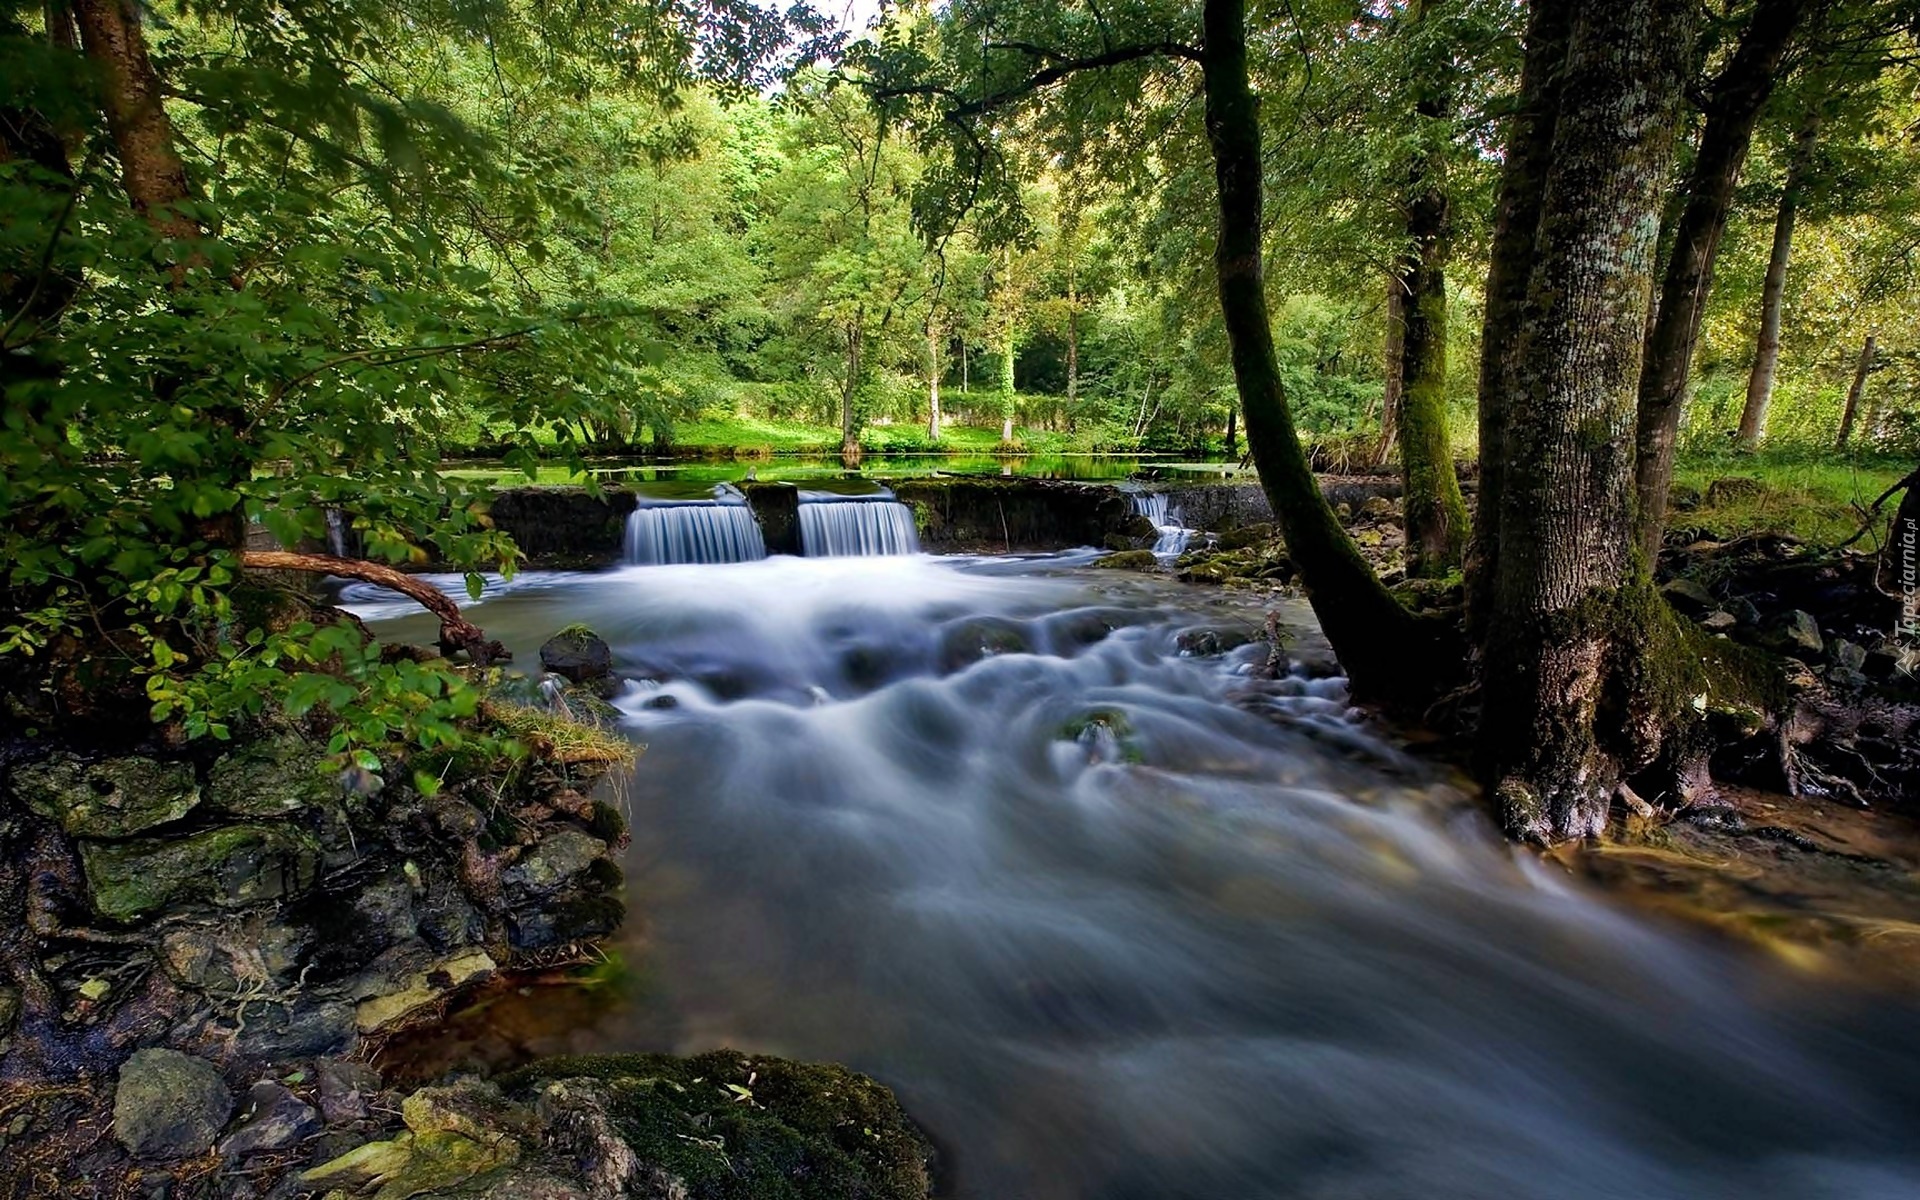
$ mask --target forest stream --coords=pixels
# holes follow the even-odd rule
[[[1350,709],[1305,604],[1281,602],[1284,660],[1274,670],[1261,599],[1089,567],[1090,553],[1029,558],[831,557],[522,576],[467,610],[527,664],[543,637],[570,621],[587,623],[614,647],[623,728],[646,750],[625,790],[635,837],[626,862],[631,919],[615,948],[638,983],[595,1013],[537,997],[529,1051],[688,1053],[720,1046],[846,1063],[887,1083],[942,1148],[945,1193],[980,1200],[1139,1200],[1195,1197],[1908,1198],[1920,1193],[1920,1014],[1885,995],[1807,978],[1780,962],[1633,906],[1504,841],[1456,778]],[[359,585],[344,600],[386,639],[430,641],[432,618]]]

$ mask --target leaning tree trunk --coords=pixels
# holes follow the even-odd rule
[[[1867,378],[1875,355],[1876,335],[1870,332],[1865,339],[1847,395],[1836,441],[1836,449],[1844,451],[1848,446],[1855,425]]]
[[[1803,17],[1816,0],[1758,0],[1733,56],[1715,80],[1698,151],[1684,185],[1688,199],[1675,234],[1651,330],[1647,334],[1636,416],[1638,540],[1650,563],[1657,558],[1664,529],[1679,424],[1689,382],[1693,355],[1734,190],[1760,110],[1771,93],[1782,60]]]
[[[1764,435],[1767,414],[1773,392],[1779,356],[1784,291],[1799,200],[1810,162],[1819,123],[1817,112],[1809,115],[1797,132],[1791,162],[1783,186],[1763,288],[1760,324],[1755,356],[1738,431],[1738,445],[1747,450],[1757,449]]]
[[[1492,585],[1498,574],[1498,543],[1505,462],[1504,443],[1508,414],[1515,404],[1518,331],[1524,307],[1544,189],[1553,147],[1573,7],[1564,0],[1543,0],[1530,6],[1519,105],[1511,122],[1496,209],[1484,307],[1478,394],[1479,481],[1467,574],[1467,614],[1470,627],[1482,628],[1492,605]]]
[[[1902,653],[1901,665],[1911,676],[1920,677],[1920,466],[1895,487],[1904,487],[1904,496],[1894,518],[1886,545],[1882,548],[1877,580],[1880,588],[1900,603],[1894,640]]]
[[[1455,469],[1447,421],[1447,305],[1445,269],[1451,250],[1451,205],[1444,186],[1443,159],[1437,149],[1416,154],[1410,169],[1406,224],[1411,253],[1403,265],[1400,281],[1405,298],[1402,381],[1398,422],[1408,574],[1436,579],[1461,565],[1468,534],[1468,520]],[[1446,120],[1452,108],[1445,76],[1423,80],[1416,111],[1428,123]],[[1420,0],[1415,7],[1416,20],[1424,20],[1436,0]]]
[[[403,594],[431,612],[441,622],[440,647],[446,654],[465,651],[476,665],[483,666],[512,658],[499,642],[489,640],[481,629],[464,619],[456,603],[444,593],[423,580],[390,567],[365,560],[297,552],[248,550],[241,555],[241,564],[250,569],[292,571],[356,579],[382,586]]]
[[[1288,549],[1320,623],[1358,696],[1398,702],[1429,694],[1451,662],[1437,626],[1414,618],[1380,583],[1322,496],[1295,430],[1279,374],[1265,292],[1262,253],[1262,158],[1258,103],[1249,86],[1244,0],[1205,0],[1203,54],[1206,128],[1215,166],[1218,212],[1215,261],[1221,309],[1250,450]]]
[[[1690,0],[1619,0],[1575,12],[1560,83],[1559,112],[1541,197],[1504,412],[1496,578],[1483,634],[1480,763],[1507,829],[1514,835],[1546,842],[1600,832],[1625,766],[1616,737],[1600,728],[1603,707],[1616,701],[1622,666],[1662,614],[1633,544],[1633,415],[1645,338],[1660,192],[1667,173],[1691,25]],[[1528,133],[1524,121],[1514,132],[1518,151]]]
[[[1387,463],[1397,442],[1397,425],[1404,379],[1405,285],[1397,270],[1388,275],[1385,309],[1384,364],[1383,389],[1378,434],[1372,458],[1372,466],[1378,469]]]

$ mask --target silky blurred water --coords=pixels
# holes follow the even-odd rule
[[[888,1082],[943,1148],[951,1194],[981,1200],[1302,1199],[1920,1197],[1920,1012],[1836,982],[1811,981],[1679,928],[1656,924],[1502,843],[1443,770],[1413,758],[1347,712],[1339,680],[1309,667],[1262,679],[1264,608],[1232,594],[1086,567],[1084,554],[1036,559],[801,559],[523,577],[468,609],[530,669],[542,638],[576,620],[605,635],[631,685],[617,699],[628,729],[647,748],[629,788],[635,840],[626,862],[635,914],[623,951],[650,985],[599,1024],[556,1034],[550,1049],[691,1051],[720,1046],[847,1062]],[[431,641],[432,623],[362,588],[348,598],[384,635]],[[1327,661],[1308,612],[1283,607],[1295,661]]]

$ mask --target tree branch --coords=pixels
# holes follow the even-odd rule
[[[333,556],[286,551],[247,550],[241,554],[242,567],[266,570],[288,570],[356,579],[395,590],[420,604],[440,620],[440,647],[445,654],[464,650],[477,666],[511,659],[511,655],[499,642],[487,640],[485,632],[464,619],[454,601],[436,588],[418,578],[379,563]]]
[[[1073,58],[1026,43],[991,43],[986,49],[1009,49],[1048,60],[1052,65],[1036,71],[1014,86],[965,101],[951,89],[932,85],[905,85],[874,90],[875,99],[883,100],[915,95],[936,95],[949,97],[957,102],[949,112],[949,116],[963,117],[984,115],[1059,82],[1076,73],[1110,67],[1142,59],[1160,57],[1196,62],[1202,61],[1202,51],[1176,40],[1115,48],[1082,58]]]

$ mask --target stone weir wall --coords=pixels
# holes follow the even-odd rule
[[[1084,546],[1124,549],[1151,542],[1155,530],[1135,512],[1130,492],[1114,485],[1025,478],[946,477],[872,481],[890,489],[914,511],[922,547],[936,553],[995,553],[1042,552]],[[632,493],[610,486],[598,498],[579,486],[528,486],[501,489],[489,510],[495,525],[513,535],[531,567],[547,569],[600,566],[619,561],[623,554],[625,522],[638,500]],[[1262,490],[1256,482],[1216,482],[1150,487],[1169,496],[1170,505],[1187,527],[1217,533],[1269,522],[1274,518]],[[799,554],[796,486],[787,483],[751,482],[741,485],[765,535],[770,553]],[[1400,495],[1397,477],[1326,477],[1321,482],[1329,501],[1358,509],[1367,499]]]

